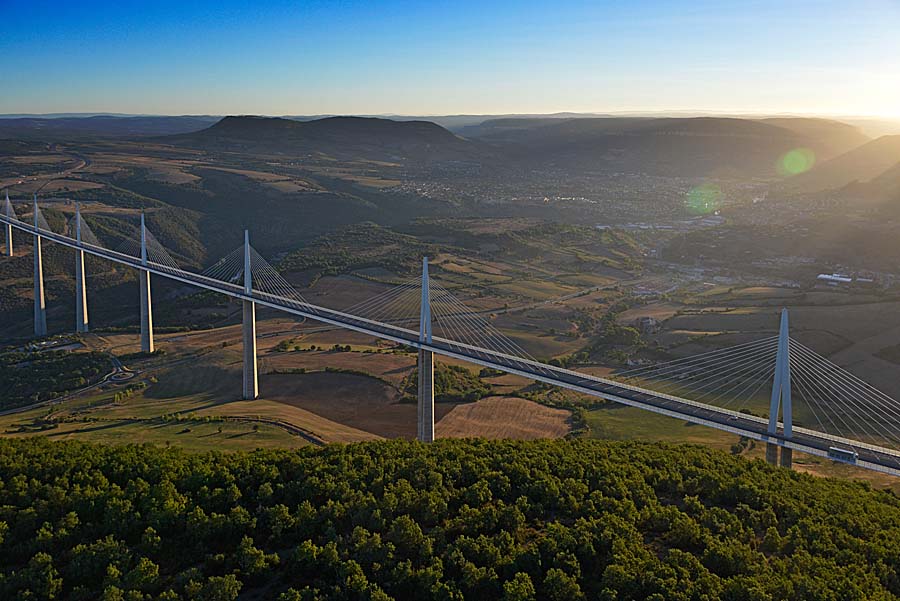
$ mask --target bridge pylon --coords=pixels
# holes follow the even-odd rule
[[[34,333],[36,337],[43,337],[47,335],[46,307],[42,263],[42,237],[37,233],[39,228],[39,212],[36,193],[33,200],[35,237],[34,246]]]
[[[140,332],[141,352],[146,353],[152,353],[155,349],[153,331],[152,304],[150,280],[150,271],[147,269],[139,269],[140,297]],[[145,217],[142,211],[141,218],[141,228],[140,232],[141,240],[141,263],[145,268],[148,264],[147,241],[147,235],[145,221]]]
[[[84,254],[84,250],[80,248],[75,251],[75,304],[76,312],[75,327],[76,333],[87,333],[89,329],[89,325],[85,279]],[[80,204],[76,203],[75,222],[76,240],[80,245],[82,241]]]
[[[417,439],[422,442],[431,442],[435,440],[434,413],[434,352],[419,348],[417,366],[418,370],[417,411]],[[432,328],[428,266],[428,258],[423,256],[420,316],[420,325],[419,342],[430,344],[432,340]]]
[[[243,384],[242,399],[247,400],[253,400],[258,398],[258,376],[255,311],[255,302],[248,300],[242,300],[242,307],[243,366]],[[252,297],[252,275],[249,236],[249,232],[245,229],[244,250],[244,265],[243,269],[244,281],[244,293]]]
[[[5,239],[6,243],[5,248],[5,252],[6,256],[11,257],[13,256],[13,229],[11,224],[7,223],[5,226]],[[5,212],[5,216],[12,219],[14,215],[11,205],[7,188],[5,194],[6,194],[4,210]]]
[[[768,434],[775,436],[778,432],[778,425],[779,409],[781,409],[783,426],[782,437],[786,439],[792,439],[792,414],[789,322],[787,309],[782,309],[777,349],[776,363],[769,414]],[[770,464],[777,465],[778,445],[768,441],[766,451],[766,459]],[[781,446],[781,466],[790,468],[792,464],[792,449]]]

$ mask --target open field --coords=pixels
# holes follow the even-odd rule
[[[570,430],[570,411],[550,408],[518,397],[488,397],[473,403],[461,404],[456,406],[436,423],[436,436],[440,438],[459,438],[472,437],[530,439],[564,437]]]
[[[145,443],[166,446],[178,446],[193,452],[252,450],[258,448],[294,448],[309,445],[306,440],[289,434],[277,427],[249,422],[194,422],[190,421],[161,423],[125,419],[121,421],[92,421],[60,424],[56,429],[30,434],[19,433],[6,435],[14,437],[33,435],[42,435],[54,440],[83,440],[111,444],[141,444]]]

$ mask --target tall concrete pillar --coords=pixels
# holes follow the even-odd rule
[[[140,332],[141,352],[148,353],[153,353],[155,349],[153,330],[152,305],[151,298],[150,272],[146,270],[139,270],[140,298]]]
[[[243,336],[243,400],[255,400],[259,396],[258,389],[257,352],[255,314],[255,302],[243,300],[243,322],[242,326]]]
[[[434,425],[434,352],[419,348],[417,365],[418,369],[417,414],[417,437],[420,442],[431,442],[435,440]],[[422,284],[422,292],[420,310],[420,329],[419,342],[429,345],[432,341],[432,328],[430,306],[430,293],[428,269],[428,259],[424,256],[423,261]]]
[[[41,236],[36,233],[34,244],[34,333],[36,337],[43,337],[47,335],[46,309],[42,263],[42,257]],[[34,224],[35,232],[38,232],[38,207],[35,195],[34,206]]]
[[[76,249],[75,253],[75,281],[76,333],[87,333],[89,329],[89,323],[87,307],[84,260],[84,251],[81,249]],[[76,224],[76,241],[81,243],[81,226],[80,207],[76,202],[75,226]]]
[[[783,438],[788,439],[792,438],[792,414],[791,381],[788,310],[784,308],[781,313],[781,317],[776,360],[776,365],[770,406],[768,431],[769,435],[776,435],[778,431],[778,423],[779,409],[781,409],[783,425]],[[777,444],[767,443],[766,457],[768,462],[774,465],[777,464]],[[792,461],[792,449],[782,447],[781,462],[783,467],[791,467]]]
[[[242,324],[243,346],[243,400],[251,400],[258,398],[258,374],[255,315],[255,302],[243,299],[243,317]],[[249,233],[245,230],[244,259],[244,293],[252,297],[252,273],[250,257]]]
[[[434,353],[420,348],[418,352],[418,383],[417,406],[417,439],[422,442],[432,442],[435,438],[434,411]]]
[[[34,333],[36,337],[43,337],[47,335],[46,307],[43,276],[42,263],[41,236],[35,236],[34,251]]]
[[[13,237],[12,239],[13,229],[11,224],[5,224],[5,254],[9,257],[13,257]],[[12,210],[7,189],[6,193],[5,206],[5,216],[8,218],[13,218]]]
[[[141,352],[148,353],[154,352],[155,348],[153,334],[152,306],[151,297],[150,274],[149,270],[145,269],[139,269],[140,301],[140,324]],[[141,218],[141,262],[145,267],[148,263],[146,241],[146,229],[144,216],[142,213]]]

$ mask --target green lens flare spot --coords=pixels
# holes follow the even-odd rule
[[[789,151],[779,159],[778,172],[785,176],[797,175],[806,172],[814,166],[816,160],[814,151],[807,148],[800,148]]]
[[[699,215],[713,213],[719,209],[722,193],[720,188],[714,184],[707,183],[698,186],[690,190],[687,195],[686,205],[687,209],[690,213]]]

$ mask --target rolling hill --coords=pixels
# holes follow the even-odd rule
[[[866,135],[857,127],[843,122],[828,119],[810,118],[781,117],[762,119],[762,122],[789,130],[814,141],[819,161],[825,161],[870,142],[871,138]]]
[[[812,193],[827,190],[834,190],[846,187],[853,182],[867,182],[875,179],[900,164],[900,135],[891,135],[878,138],[828,161],[821,163],[808,172],[791,178],[783,183],[783,189],[796,193]]]
[[[818,156],[834,156],[866,142],[867,138],[852,127],[840,123],[814,119],[788,119],[760,120],[713,117],[680,118],[603,117],[574,119],[502,119],[484,123],[471,134],[504,149],[513,160],[535,163],[576,170],[627,172],[679,176],[727,175],[761,177],[778,177],[778,161],[787,152],[798,147],[811,148]]]
[[[208,128],[194,133],[169,137],[164,140],[174,144],[211,150],[268,154],[318,154],[346,160],[358,159],[425,162],[447,160],[463,160],[477,158],[485,153],[482,145],[468,141],[431,122],[423,121],[395,121],[388,119],[353,117],[332,117],[308,121],[252,116],[229,116]]]

